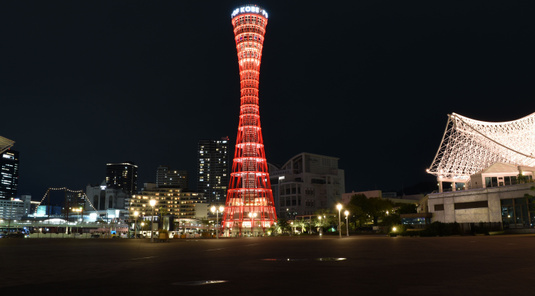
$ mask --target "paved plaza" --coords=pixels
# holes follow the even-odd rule
[[[165,243],[151,243],[147,240],[119,239],[0,239],[0,290],[2,295],[141,295],[327,295],[344,292],[353,295],[511,295],[522,293],[529,296],[535,289],[535,235],[512,235],[508,236],[474,236],[419,238],[375,236],[329,237],[282,237],[223,239],[181,239]]]

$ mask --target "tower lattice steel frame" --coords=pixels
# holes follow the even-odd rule
[[[452,112],[448,117],[448,121],[441,144],[433,161],[427,172],[437,177],[442,192],[442,182],[465,183],[469,182],[470,176],[498,162],[511,164],[519,166],[535,166],[535,157],[533,153],[535,149],[535,113],[513,121],[503,122],[488,122],[475,120]]]
[[[257,6],[251,5],[238,8],[231,15],[233,24],[240,72],[241,99],[239,123],[232,169],[223,220],[223,230],[226,236],[240,236],[245,234],[262,235],[267,228],[271,227],[276,220],[276,214],[261,130],[259,110],[259,79],[262,50],[268,15],[265,10]]]

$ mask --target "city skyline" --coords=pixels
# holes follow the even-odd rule
[[[535,7],[530,3],[491,1],[484,4],[468,2],[455,4],[341,1],[338,7],[304,1],[285,3],[257,1],[258,5],[270,12],[270,25],[264,50],[260,88],[260,104],[267,162],[279,165],[302,151],[340,158],[340,167],[346,172],[346,192],[374,189],[399,190],[422,181],[435,181],[424,170],[430,166],[439,145],[448,114],[453,112],[479,120],[508,122],[535,112],[534,66],[535,26],[531,20]],[[50,187],[84,188],[88,183],[99,184],[105,177],[105,163],[131,161],[139,165],[139,183],[154,182],[157,167],[164,164],[194,174],[197,163],[197,144],[200,139],[217,139],[227,135],[234,143],[239,109],[239,74],[229,15],[241,2],[225,1],[194,3],[96,3],[2,3],[6,53],[0,75],[3,124],[0,135],[15,141],[14,149],[20,153],[19,194],[30,193],[37,200]]]

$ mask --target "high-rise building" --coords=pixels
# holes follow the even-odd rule
[[[200,140],[198,146],[198,169],[197,190],[199,193],[203,193],[208,203],[222,203],[225,201],[229,182],[229,171],[230,167],[229,158],[229,141],[228,137],[224,137],[219,140]]]
[[[188,189],[188,175],[187,171],[183,170],[176,170],[172,169],[168,166],[161,165],[157,168],[156,181],[156,186],[164,188],[177,188]]]
[[[106,187],[113,189],[121,189],[129,195],[135,194],[137,191],[137,172],[138,166],[131,162],[125,162],[121,163],[107,163],[106,172]]]
[[[232,12],[232,22],[234,29],[240,75],[241,97],[239,123],[233,162],[223,219],[223,227],[225,236],[260,235],[276,221],[276,214],[260,124],[259,105],[259,80],[261,57],[268,16],[267,11],[257,6],[249,5],[238,8]]]
[[[19,152],[12,150],[8,150],[0,154],[0,199],[6,199],[13,198],[17,195],[18,180],[19,174],[18,170],[19,162]]]

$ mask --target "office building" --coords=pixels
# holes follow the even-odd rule
[[[19,172],[19,152],[12,150],[8,150],[0,154],[0,199],[7,199],[14,198],[17,193],[18,182]]]
[[[218,140],[211,140],[207,139],[199,141],[198,148],[198,169],[197,192],[202,193],[208,202],[209,203],[223,204],[225,202],[229,181],[229,140],[227,136]]]
[[[32,213],[30,211],[32,206],[31,201],[31,195],[24,195],[20,198],[0,199],[0,219],[7,220],[19,220],[28,215]]]
[[[188,189],[188,175],[187,171],[183,170],[176,170],[172,169],[168,166],[162,165],[158,167],[156,177],[156,186],[164,188],[177,188]]]
[[[109,189],[121,189],[129,195],[135,194],[137,191],[137,174],[138,166],[131,162],[125,162],[121,163],[107,163],[106,168],[106,187]]]

